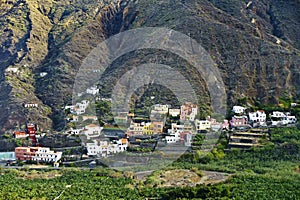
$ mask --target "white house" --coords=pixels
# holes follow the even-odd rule
[[[167,144],[171,144],[178,143],[184,144],[186,146],[191,146],[192,142],[192,132],[188,131],[176,131],[175,133],[165,137],[165,140]]]
[[[87,153],[87,155],[92,156],[105,156],[106,154],[108,143],[108,141],[99,141],[95,140],[92,142],[86,143]]]
[[[174,134],[178,131],[183,131],[184,129],[184,125],[182,124],[178,125],[180,124],[172,123],[171,125],[171,129],[168,129],[168,133],[170,134]]]
[[[176,117],[180,115],[180,109],[169,109],[169,115],[173,117]]]
[[[95,95],[99,93],[99,89],[95,86],[93,86],[91,87],[87,89],[86,88],[86,93],[89,94]]]
[[[99,101],[103,101],[112,102],[112,98],[107,98],[96,96],[96,100]]]
[[[55,152],[50,150],[50,148],[46,147],[39,147],[32,159],[32,160],[41,162],[45,162],[52,163],[57,162],[61,159],[62,155],[62,152]]]
[[[195,120],[195,122],[196,130],[199,131],[207,130],[211,129],[211,122],[208,120]]]
[[[27,108],[37,108],[38,106],[38,104],[36,103],[24,103],[24,107]]]
[[[266,114],[263,110],[259,110],[255,112],[250,112],[249,115],[249,121],[256,123],[265,123],[266,121]]]
[[[273,125],[275,126],[280,125],[284,125],[288,124],[288,121],[286,119],[287,115],[285,113],[277,111],[273,111],[272,115],[271,113],[270,116],[272,124]]]
[[[121,139],[111,142],[109,146],[108,147],[107,151],[107,155],[113,154],[121,152],[126,151],[128,146],[128,140],[124,138],[122,139]]]
[[[128,140],[123,138],[116,141],[111,142],[106,140],[105,141],[99,140],[95,140],[92,142],[86,144],[86,146],[88,153],[86,153],[90,156],[100,156],[104,157],[109,155],[121,152],[126,151],[128,146]]]
[[[87,139],[98,137],[100,136],[101,132],[103,129],[104,128],[94,124],[88,124],[90,125],[85,126],[83,130],[82,131],[83,134],[87,136]]]
[[[67,105],[69,106],[65,106],[64,110],[65,108],[65,110],[70,109],[70,110],[74,108],[76,106],[72,105]]]
[[[72,129],[72,128],[67,132],[74,135],[78,135],[85,129],[81,128],[83,129]]]
[[[70,108],[71,113],[75,113],[74,114],[76,113],[77,115],[84,114],[87,107],[88,107],[89,103],[89,101],[88,100],[84,100],[79,103],[76,103],[76,105]]]
[[[286,114],[282,112],[277,111],[273,111],[273,113],[269,116],[272,118],[281,118],[279,119],[286,117]]]
[[[289,124],[292,124],[297,122],[297,118],[294,116],[286,116],[286,119]]]
[[[243,112],[247,109],[245,107],[239,106],[233,106],[233,107],[232,111],[236,114],[240,114],[245,113]]]
[[[174,134],[178,131],[192,131],[194,130],[194,126],[191,124],[190,123],[182,124],[179,125],[175,123],[172,123],[171,125],[171,129],[168,130],[169,133]]]
[[[131,123],[128,129],[127,130],[126,134],[129,136],[140,135],[144,134],[143,133],[145,123],[137,123],[131,122]]]
[[[168,112],[168,110],[170,106],[169,105],[165,105],[158,104],[154,105],[152,111],[155,111],[155,113],[163,114],[167,114]]]
[[[180,132],[182,131],[176,131],[176,132],[170,135],[171,136],[166,136],[165,139],[166,143],[169,144],[176,143],[180,142]]]

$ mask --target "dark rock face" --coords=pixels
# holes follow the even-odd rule
[[[62,106],[71,102],[74,79],[82,61],[93,48],[110,36],[129,29],[140,27],[167,27],[188,35],[203,46],[217,64],[226,87],[228,104],[230,106],[238,99],[245,97],[267,103],[275,103],[279,97],[285,94],[299,96],[300,92],[300,35],[298,30],[300,21],[300,2],[296,0],[283,1],[277,0],[250,1],[224,0],[206,0],[202,1],[190,0],[149,1],[145,0],[135,1],[98,1],[94,0],[66,1],[59,1],[45,0],[36,2],[25,0],[0,0],[0,84],[1,88],[0,103],[0,133],[20,128],[26,121],[33,121],[38,123],[41,130],[47,130],[52,128],[59,129],[64,126],[62,111]],[[198,74],[183,60],[178,59],[172,56],[164,60],[161,52],[138,51],[120,58],[112,64],[106,74],[112,76],[106,79],[108,85],[113,85],[120,74],[128,71],[130,65],[145,63],[154,60],[159,63],[165,63],[176,67],[184,66],[183,74],[192,77],[192,83],[198,90],[199,95],[204,97],[200,103],[204,104],[208,101],[209,95],[203,78]],[[38,102],[38,108],[24,108],[23,103]],[[40,76],[40,72],[48,72],[44,78]]]

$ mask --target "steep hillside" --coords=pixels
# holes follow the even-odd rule
[[[52,128],[59,129],[64,126],[62,107],[71,101],[74,79],[82,61],[95,46],[107,38],[119,32],[138,27],[168,27],[192,37],[210,53],[213,60],[217,63],[226,87],[228,103],[230,106],[238,99],[246,97],[263,102],[276,102],[284,93],[295,96],[300,95],[300,47],[299,38],[300,0],[294,0],[285,1],[279,0],[248,1],[228,0],[154,0],[124,1],[110,0],[80,0],[76,1],[56,0],[0,0],[0,68],[1,72],[0,83],[1,87],[0,104],[2,111],[0,115],[1,134],[6,131],[20,128],[27,120],[37,122],[42,130],[47,130]],[[204,112],[210,109],[203,104],[209,100],[207,87],[201,76],[184,60],[174,55],[164,56],[169,53],[151,50],[133,52],[118,59],[107,69],[102,90],[103,94],[108,95],[118,78],[132,66],[151,61],[172,66],[181,71],[183,75],[190,78],[193,86],[201,98],[199,100]],[[24,108],[23,103],[37,103],[39,108]],[[160,92],[165,93],[167,89],[162,88]]]

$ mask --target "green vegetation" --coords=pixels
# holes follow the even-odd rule
[[[300,192],[298,188],[300,184],[300,167],[299,163],[300,159],[300,131],[296,128],[271,129],[271,142],[274,143],[260,148],[254,148],[247,151],[233,150],[224,154],[222,145],[220,145],[205,156],[197,153],[184,155],[184,156],[165,170],[157,171],[147,178],[143,180],[137,179],[132,179],[135,175],[129,171],[123,173],[103,168],[98,168],[91,170],[81,170],[72,168],[59,171],[31,171],[27,169],[19,171],[0,168],[0,199],[53,199],[61,194],[60,199],[143,199],[147,198],[162,199],[191,199],[195,198],[202,199],[298,199]],[[197,184],[193,187],[184,185],[189,182],[195,183],[199,181],[201,177],[206,176],[204,170],[209,170],[229,173],[230,175],[225,182],[214,184]],[[182,178],[182,187],[174,187],[177,185],[176,178],[180,175]],[[184,171],[188,172],[185,177]]]
[[[112,122],[113,120],[113,113],[111,111],[111,103],[107,101],[97,101],[95,106],[96,110],[96,111],[100,125],[102,126],[106,123],[104,122]]]

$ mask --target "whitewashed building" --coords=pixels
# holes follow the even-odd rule
[[[103,129],[104,128],[94,124],[88,124],[90,125],[85,126],[83,130],[82,129],[82,134],[86,135],[87,137],[87,139],[96,138],[94,137],[99,137],[101,133],[101,132]]]
[[[57,162],[61,159],[62,155],[62,152],[55,152],[50,150],[50,148],[46,147],[38,147],[38,149],[35,153],[35,154],[32,159],[33,161],[42,162],[52,163]]]
[[[79,135],[84,129],[83,128],[79,129],[75,129],[71,128],[68,132],[67,130],[67,133],[75,135]]]
[[[23,104],[25,108],[38,108],[38,104],[36,103],[25,103]]]
[[[167,114],[168,112],[168,108],[169,110],[170,105],[155,104],[153,107],[152,111],[156,113],[163,114]]]
[[[109,155],[121,152],[126,151],[128,146],[128,140],[123,138],[116,141],[111,142],[106,140],[105,141],[99,140],[95,140],[92,142],[86,144],[86,146],[88,153],[86,153],[90,156],[100,156],[105,157]]]
[[[188,131],[176,131],[175,133],[165,137],[165,142],[168,144],[172,144],[179,143],[185,146],[191,146],[192,142],[192,132]]]
[[[291,115],[287,116],[286,117],[287,123],[292,124],[297,122],[297,118],[294,116],[289,116]]]
[[[128,136],[143,135],[143,134],[145,123],[137,123],[131,122],[131,123],[126,132],[126,133]]]
[[[232,111],[236,114],[243,114],[246,109],[245,107],[241,106],[233,106],[233,107]]]
[[[79,103],[76,103],[76,105],[72,107],[70,107],[71,114],[72,113],[78,115],[84,114],[87,107],[88,107],[89,103],[89,101],[88,100],[84,100]]]
[[[176,117],[180,115],[180,109],[169,109],[169,116]]]
[[[99,89],[95,86],[93,86],[91,87],[87,89],[86,88],[86,93],[89,94],[95,95],[99,93]]]
[[[195,126],[197,131],[210,130],[211,128],[211,121],[207,120],[195,120]]]
[[[289,123],[288,122],[286,119],[287,115],[285,113],[278,111],[273,111],[272,115],[271,113],[270,115],[271,121],[273,126],[285,125]]]
[[[168,133],[174,134],[178,131],[192,131],[194,130],[194,126],[191,124],[190,123],[182,124],[179,125],[175,123],[172,123],[171,125],[171,129],[168,130]]]
[[[250,122],[259,123],[257,122],[261,123],[265,123],[266,121],[266,114],[263,110],[259,110],[255,112],[250,112],[249,115],[249,120]]]
[[[167,144],[169,144],[178,143],[180,140],[180,132],[182,131],[176,131],[176,132],[170,135],[165,137],[165,140]]]

